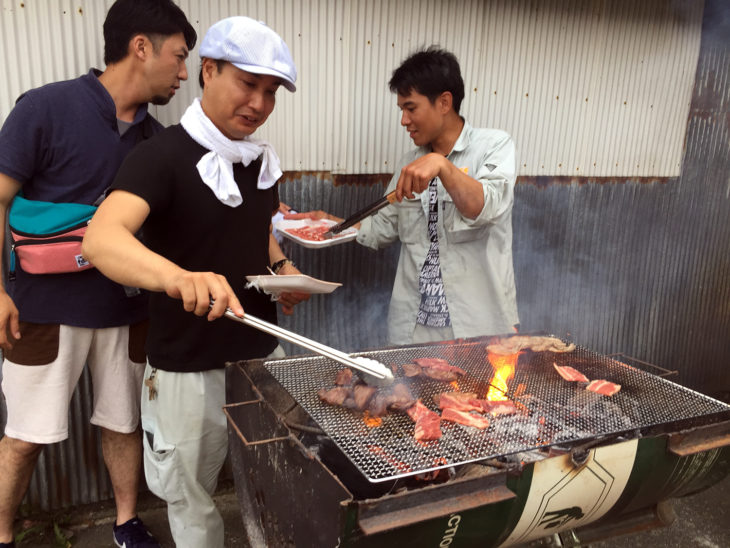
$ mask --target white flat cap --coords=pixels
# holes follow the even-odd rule
[[[218,21],[209,28],[204,37],[199,50],[200,57],[228,61],[241,70],[256,74],[263,74],[276,76],[282,79],[283,86],[294,93],[297,72],[288,47],[281,37],[264,23],[244,16],[235,16]]]

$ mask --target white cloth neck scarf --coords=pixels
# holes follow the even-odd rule
[[[194,141],[211,151],[202,156],[196,166],[203,182],[210,187],[220,201],[231,207],[238,207],[243,200],[238,186],[233,175],[233,163],[241,163],[246,166],[263,154],[262,163],[258,179],[258,189],[269,189],[282,175],[279,165],[279,159],[274,149],[268,142],[256,139],[232,140],[223,135],[202,110],[199,98],[195,98],[192,104],[187,108],[180,121],[181,125]]]

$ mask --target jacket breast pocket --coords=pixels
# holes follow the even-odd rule
[[[443,224],[447,239],[451,243],[462,243],[482,239],[486,239],[488,236],[489,225],[480,225],[476,226],[468,222],[457,209],[454,203],[451,199],[446,198],[443,201],[442,211],[444,220]]]
[[[427,228],[420,197],[412,200],[404,199],[398,206],[398,231],[400,240],[404,243],[409,244],[415,243],[422,239]]]

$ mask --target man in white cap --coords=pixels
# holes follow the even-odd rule
[[[223,547],[223,522],[211,497],[227,452],[227,429],[222,407],[225,402],[224,364],[228,361],[284,356],[274,336],[220,318],[228,306],[240,317],[245,312],[276,323],[276,308],[268,296],[245,287],[247,275],[267,274],[267,266],[280,274],[299,274],[270,233],[271,214],[278,208],[279,159],[270,144],[250,137],[272,113],[279,86],[295,91],[296,69],[287,46],[275,32],[262,23],[246,17],[230,17],[211,26],[200,45],[202,98],[194,101],[177,124],[137,147],[122,164],[109,195],[92,220],[83,243],[83,255],[108,277],[123,284],[152,290],[142,413],[145,473],[150,490],[167,501],[170,526],[177,547]],[[284,293],[279,300],[285,314],[308,295]],[[134,236],[142,228],[144,244]]]

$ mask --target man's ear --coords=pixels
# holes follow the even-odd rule
[[[152,53],[152,44],[146,36],[142,34],[137,34],[130,39],[129,48],[129,53],[133,56],[138,58],[144,60],[148,54]]]
[[[203,58],[201,62],[201,68],[203,80],[206,85],[210,80],[213,74],[213,73],[217,71],[217,64],[215,60],[208,58]]]
[[[453,97],[451,92],[447,91],[441,93],[437,99],[437,104],[442,114],[447,114],[451,108],[452,110],[453,104]]]

